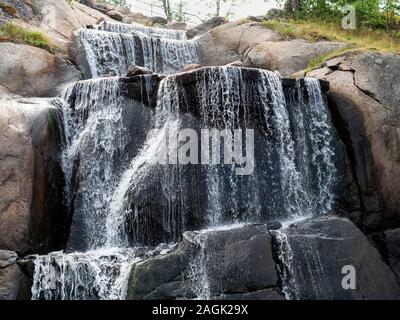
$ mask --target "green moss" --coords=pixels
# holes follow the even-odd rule
[[[317,56],[310,61],[307,67],[304,71],[307,73],[316,68],[320,66],[326,61],[330,60],[346,53],[354,51],[360,51],[356,49],[355,50],[354,46],[347,46],[340,49],[324,54]]]
[[[0,28],[0,36],[3,40],[10,41],[17,43],[27,44],[33,46],[41,48],[51,52],[55,49],[51,45],[49,39],[44,35],[40,32],[36,31],[33,31],[23,27],[11,22],[8,22]]]

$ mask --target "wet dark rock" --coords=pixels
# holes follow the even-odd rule
[[[388,258],[389,261],[392,268],[396,273],[400,280],[400,229],[393,229],[395,230],[390,230],[385,232],[384,234],[386,247]]]
[[[272,257],[271,240],[267,226],[249,226],[230,230],[212,231],[201,233],[191,232],[186,234],[183,241],[176,250],[169,254],[139,263],[133,268],[128,291],[128,299],[174,299],[195,297],[203,286],[209,286],[211,297],[219,297],[223,294],[225,299],[243,299],[247,298],[276,300],[283,298],[278,289],[278,279],[275,262]],[[190,272],[200,272],[205,270],[208,276],[203,282],[195,283],[188,280]],[[201,265],[201,260],[196,260],[204,254],[205,265]],[[197,261],[200,261],[198,265],[191,265]]]
[[[138,66],[137,65],[133,65],[131,66],[130,66],[127,74],[126,77],[135,77],[141,75],[152,74],[153,72],[147,68]]]
[[[282,224],[281,222],[277,221],[269,221],[271,222],[267,222],[268,229],[271,230],[277,230],[281,229],[283,225]]]
[[[312,299],[345,300],[350,299],[363,300],[400,299],[400,285],[398,279],[390,268],[383,260],[379,252],[368,241],[361,231],[349,220],[331,216],[326,216],[301,222],[294,224],[284,231],[293,254],[292,267],[294,284],[290,286],[292,292],[296,292],[295,297],[302,299]],[[342,286],[342,281],[345,276],[342,272],[344,266],[353,266],[356,271],[356,290],[345,290]]]
[[[217,297],[217,299],[226,300],[255,300],[270,301],[285,300],[284,296],[276,289],[263,289],[265,290],[261,290],[249,293],[239,294],[225,294],[221,296]]]

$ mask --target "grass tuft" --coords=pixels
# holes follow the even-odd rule
[[[40,32],[30,30],[21,26],[11,22],[7,22],[7,23],[0,27],[0,41],[9,41],[17,43],[25,44],[41,48],[52,52],[54,48],[53,49],[48,38]]]

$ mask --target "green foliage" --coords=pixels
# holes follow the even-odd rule
[[[280,34],[285,38],[302,38],[312,42],[323,40],[337,41],[348,44],[348,45],[361,50],[375,50],[394,53],[400,53],[400,38],[398,33],[389,33],[381,29],[374,29],[365,27],[359,30],[346,30],[342,28],[340,24],[333,22],[327,22],[320,19],[285,19],[265,20],[263,23],[264,26],[275,31]]]
[[[53,48],[51,47],[50,42],[47,37],[40,32],[27,29],[19,25],[15,24],[11,22],[9,22],[0,27],[0,38],[4,40],[19,43],[26,44],[48,50],[48,51],[52,51]]]
[[[382,29],[394,33],[400,29],[400,4],[399,0],[333,0],[329,1],[321,0],[300,0],[300,5],[298,10],[293,10],[293,6],[291,4],[294,0],[287,0],[283,5],[282,0],[280,1],[287,13],[291,15],[292,18],[299,19],[319,19],[328,22],[342,23],[341,21],[344,16],[342,9],[345,5],[350,5],[354,7],[356,12],[357,25],[357,29],[367,28],[378,29]]]

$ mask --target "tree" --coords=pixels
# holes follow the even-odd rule
[[[160,0],[160,2],[162,6],[166,17],[168,21],[172,21],[173,19],[173,13],[172,9],[171,2],[170,0]]]
[[[186,20],[186,14],[184,10],[187,3],[183,0],[180,0],[176,6],[176,9],[174,15],[174,21],[179,22],[185,22]]]
[[[240,2],[244,2],[247,0],[207,0],[209,1],[205,1],[206,5],[210,10],[211,12],[207,15],[208,17],[217,16],[224,16],[227,18],[231,17],[235,8],[238,4]]]

